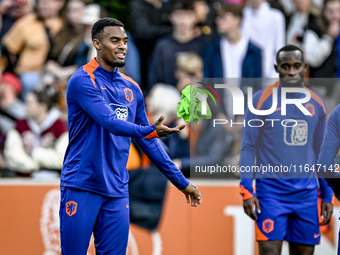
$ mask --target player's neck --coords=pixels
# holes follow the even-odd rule
[[[117,69],[117,67],[114,67],[106,63],[105,62],[104,60],[97,56],[95,59],[99,65],[103,68],[108,71],[116,71]]]

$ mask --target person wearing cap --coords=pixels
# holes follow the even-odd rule
[[[8,131],[15,127],[15,121],[18,119],[23,119],[25,116],[25,109],[24,105],[22,101],[18,99],[18,95],[20,94],[22,86],[20,81],[18,77],[17,77],[12,73],[7,72],[2,75],[0,79],[0,132],[2,135],[6,135]]]
[[[79,23],[85,26],[85,32],[83,41],[79,47],[77,53],[75,61],[75,64],[79,67],[83,66],[96,56],[96,51],[92,43],[92,41],[91,30],[94,23],[101,18],[101,9],[100,5],[96,4],[89,4],[84,8],[83,15],[80,20]]]
[[[25,116],[25,108],[22,101],[18,100],[18,96],[21,92],[22,86],[18,77],[11,73],[8,72],[3,74],[0,78],[0,177],[9,177],[14,176],[13,172],[9,170],[6,166],[2,151],[4,147],[7,135],[9,131],[15,128],[15,124],[17,119],[23,119]]]
[[[62,120],[60,111],[55,106],[59,99],[59,92],[51,87],[45,87],[45,88],[31,91],[27,94],[25,99],[26,115],[24,119],[16,121],[15,128],[11,129],[7,134],[4,149],[4,158],[6,163],[6,167],[19,176],[31,177],[35,179],[54,179],[59,178],[59,174],[62,167],[64,156],[68,142],[67,124]]]

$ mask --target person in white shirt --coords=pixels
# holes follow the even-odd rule
[[[326,0],[322,9],[320,20],[317,24],[317,26],[309,27],[304,36],[303,41],[303,48],[305,55],[305,59],[309,66],[309,78],[314,78],[309,80],[309,86],[317,91],[322,97],[331,97],[335,95],[334,91],[336,79],[340,77],[339,59],[338,55],[340,48],[340,0]],[[319,78],[329,78],[327,79],[322,79],[322,83]]]
[[[263,78],[278,78],[278,75],[275,71],[273,63],[275,63],[275,55],[277,51],[285,45],[285,22],[284,15],[279,11],[270,7],[269,3],[264,0],[248,0],[247,5],[244,9],[244,16],[242,28],[242,33],[250,39],[262,49],[262,54]],[[268,81],[265,86],[273,81]]]
[[[302,43],[305,32],[309,26],[315,27],[318,21],[318,16],[312,13],[312,0],[294,0],[297,10],[291,15],[286,19],[287,25],[287,44],[293,44],[299,46],[297,47],[302,47]]]
[[[228,4],[222,6],[217,15],[216,22],[218,32],[221,36],[218,40],[209,45],[206,50],[204,57],[204,78],[224,78],[224,82],[238,87],[242,90],[244,94],[247,94],[247,88],[252,87],[254,93],[261,88],[261,79],[256,79],[262,77],[262,54],[260,48],[256,46],[250,41],[248,37],[244,36],[241,31],[241,27],[243,15],[243,10],[241,6],[232,4]],[[237,122],[242,122],[243,116],[233,116],[232,110],[233,110],[232,104],[233,102],[231,94],[228,90],[223,90],[222,95],[224,110],[224,119],[232,119]],[[226,128],[229,133],[237,133],[242,127],[242,125],[235,125],[231,126],[225,125]]]

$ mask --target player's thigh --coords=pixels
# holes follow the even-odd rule
[[[86,255],[95,222],[103,200],[102,196],[86,191],[79,190],[71,188],[67,188],[61,187],[61,199],[59,215],[60,215],[60,231],[62,255],[82,255],[82,254]]]
[[[95,244],[97,255],[102,255],[106,254],[115,255],[125,255],[128,240],[130,219],[129,218],[129,198],[116,198],[112,199],[108,198],[102,207],[98,215],[95,225],[94,230]]]
[[[257,214],[258,219],[255,224],[256,230],[256,241],[263,241],[274,240],[283,241],[286,235],[288,223],[288,215],[291,213],[289,209],[286,204],[275,199],[259,197],[261,212],[260,214]]]
[[[282,242],[284,241],[274,240],[270,240],[268,241],[260,241],[258,242],[259,246],[259,255],[279,255],[281,254],[282,246]]]
[[[289,242],[289,249],[290,255],[313,255],[314,253],[314,245],[306,245],[297,243]]]
[[[296,202],[293,203],[294,213],[290,218],[289,223],[289,227],[287,232],[287,236],[286,240],[293,243],[298,244],[309,246],[313,246],[320,243],[320,239],[321,235],[319,223],[317,198],[315,200]]]

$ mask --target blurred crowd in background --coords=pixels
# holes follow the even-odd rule
[[[195,84],[205,78],[223,78],[239,87],[246,93],[246,88],[252,86],[254,92],[270,84],[268,78],[279,78],[274,68],[276,52],[286,44],[295,44],[302,48],[309,67],[306,77],[312,78],[307,85],[325,98],[330,111],[337,104],[340,91],[337,81],[340,75],[340,0],[168,0],[131,0],[126,3],[128,10],[128,50],[125,67],[118,69],[139,83],[144,93],[147,112],[151,123],[164,113],[166,125],[173,126],[183,123],[176,117],[177,103],[181,101],[181,92],[188,84]],[[27,177],[35,179],[58,179],[68,141],[66,95],[68,79],[76,70],[96,56],[91,37],[91,27],[98,19],[108,16],[108,12],[100,5],[91,0],[0,0],[0,36],[1,42],[0,75],[0,177]],[[190,176],[190,165],[238,165],[242,125],[219,125],[213,128],[212,119],[217,118],[242,122],[242,116],[232,116],[230,98],[222,92],[221,97],[224,106],[212,111],[213,117],[209,120],[201,119],[198,125],[194,124],[179,133],[161,140],[164,146],[176,165],[186,176]],[[153,179],[159,181],[154,189],[165,190],[164,178],[133,142],[127,167],[134,182],[136,188],[143,189],[143,180],[148,177],[145,170],[154,171]],[[236,172],[213,177],[224,178],[239,178]],[[256,83],[246,83],[247,78],[266,78]],[[315,82],[315,78],[322,78],[323,82]]]

